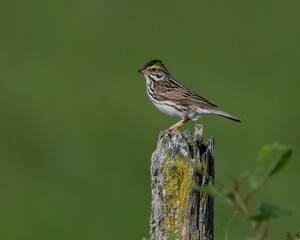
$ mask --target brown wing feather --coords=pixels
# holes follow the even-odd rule
[[[154,88],[157,95],[161,98],[165,100],[169,100],[180,103],[186,105],[195,105],[202,108],[207,109],[218,107],[216,105],[210,102],[204,98],[193,92],[180,83],[173,79],[169,79],[168,81],[162,81],[154,82],[153,84],[153,88]]]

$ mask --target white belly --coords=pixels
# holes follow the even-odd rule
[[[163,102],[162,104],[152,101],[151,96],[150,99],[157,108],[161,111],[173,117],[180,119],[184,116],[184,112],[178,110],[181,108],[178,108],[176,105],[175,107],[177,108],[172,107],[175,105],[173,103],[167,102]]]

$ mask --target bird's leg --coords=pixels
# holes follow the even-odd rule
[[[187,116],[183,116],[182,118],[183,119],[179,121],[179,122],[172,126],[168,129],[160,132],[159,136],[161,137],[166,134],[178,129],[181,126],[186,122],[190,120]]]
[[[177,123],[169,128],[169,130],[168,128],[169,132],[171,132],[175,130],[176,130],[186,122],[190,120],[187,116],[183,116],[182,120]]]

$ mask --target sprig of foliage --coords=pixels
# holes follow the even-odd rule
[[[225,236],[225,240],[228,240],[229,228],[232,220],[236,215],[238,213],[242,214],[249,222],[255,233],[256,237],[252,238],[248,238],[248,240],[267,240],[270,226],[270,224],[280,217],[293,214],[294,209],[292,208],[282,209],[272,204],[265,202],[261,202],[258,209],[258,213],[254,214],[250,213],[248,207],[248,203],[256,193],[270,177],[277,175],[279,173],[287,166],[291,159],[293,154],[293,149],[279,144],[278,142],[273,144],[264,146],[259,150],[258,156],[259,156],[257,163],[253,166],[251,170],[248,170],[241,174],[238,179],[233,179],[233,186],[228,186],[222,183],[216,182],[216,186],[199,186],[194,183],[192,183],[191,187],[207,194],[219,201],[224,203],[234,208],[236,213],[229,219],[227,226],[224,228]],[[276,151],[280,153],[280,157],[266,168],[260,176],[258,176],[257,171],[262,169],[264,164],[269,156]],[[252,188],[247,195],[243,198],[240,193],[240,189],[242,185],[247,177]],[[202,165],[186,159],[201,175],[209,177],[205,172]],[[289,232],[283,240],[293,240],[300,239],[300,229],[296,234],[296,239]],[[179,233],[168,233],[169,240],[175,240]],[[144,238],[141,240],[154,240],[152,239],[148,239]],[[265,228],[262,230],[262,225]]]
[[[279,173],[287,166],[291,159],[293,154],[293,149],[276,143],[264,146],[259,151],[259,160],[252,170],[244,172],[238,179],[233,181],[233,186],[229,186],[216,182],[216,186],[199,186],[194,183],[192,185],[193,188],[199,191],[206,193],[217,200],[226,204],[234,208],[238,212],[240,213],[249,221],[258,240],[267,240],[270,226],[273,221],[282,216],[286,215],[290,215],[294,212],[292,208],[286,209],[282,209],[269,203],[262,202],[259,207],[259,212],[256,214],[250,214],[248,207],[248,203],[256,193],[269,178]],[[261,176],[257,177],[256,170],[261,169],[267,158],[269,156],[275,151],[279,152],[280,156],[277,161],[275,161],[265,170]],[[250,181],[252,188],[246,196],[242,197],[240,193],[240,187],[247,177]],[[231,218],[225,230],[225,239],[228,239],[228,229],[232,218]],[[201,165],[195,167],[203,176],[203,169]],[[264,226],[263,230],[260,229]]]

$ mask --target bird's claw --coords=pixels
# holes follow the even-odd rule
[[[159,133],[159,139],[161,139],[164,135],[169,134],[173,132],[175,132],[179,130],[175,128],[172,129],[170,128],[165,130],[164,130]]]

